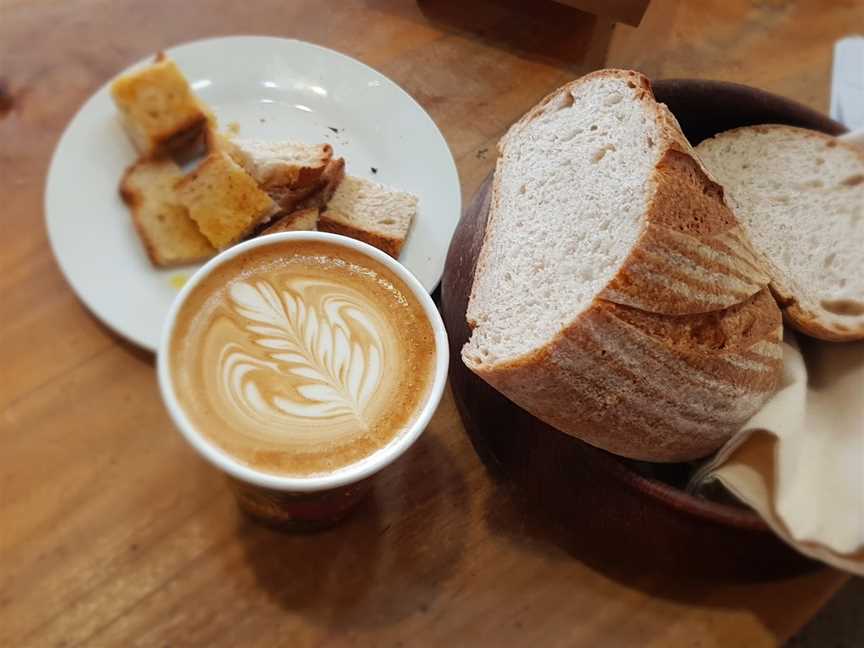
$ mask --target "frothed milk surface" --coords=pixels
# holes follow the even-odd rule
[[[308,475],[325,473],[357,461],[385,445],[412,423],[427,399],[434,377],[436,351],[433,329],[414,294],[393,272],[362,254],[325,242],[287,241],[249,251],[221,265],[192,290],[177,319],[170,354],[171,372],[178,400],[194,426],[208,439],[238,460],[258,470],[283,475]]]

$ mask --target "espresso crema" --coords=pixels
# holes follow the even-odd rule
[[[327,473],[368,456],[398,436],[414,421],[428,398],[434,376],[436,353],[434,333],[421,304],[406,285],[389,269],[360,253],[325,242],[287,241],[249,251],[221,265],[193,289],[177,318],[170,351],[171,374],[179,404],[198,431],[237,460],[258,470],[290,477]]]

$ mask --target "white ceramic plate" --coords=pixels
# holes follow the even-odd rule
[[[461,191],[453,158],[441,133],[426,112],[400,87],[373,69],[342,54],[301,41],[267,37],[228,37],[195,42],[168,49],[200,97],[215,111],[222,129],[235,121],[241,137],[328,142],[346,159],[347,171],[418,195],[419,214],[399,259],[431,293],[441,278],[448,245],[461,212]],[[66,129],[53,156],[46,187],[45,208],[49,238],[61,268],[78,296],[104,323],[124,337],[148,349],[156,350],[164,317],[181,284],[198,266],[158,270],[150,264],[117,191],[120,175],[137,157],[119,124],[106,84],[85,103]]]

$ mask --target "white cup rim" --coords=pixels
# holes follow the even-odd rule
[[[218,254],[195,272],[182,288],[172,304],[164,324],[157,353],[157,375],[162,398],[173,422],[189,444],[210,463],[231,476],[252,485],[281,491],[312,492],[341,487],[357,482],[379,471],[402,455],[422,434],[438,407],[445,387],[449,362],[449,345],[442,319],[430,296],[416,277],[395,259],[368,244],[340,235],[321,232],[284,232],[257,237],[234,246]],[[174,391],[168,350],[178,314],[191,291],[217,268],[239,255],[254,249],[286,242],[320,241],[356,251],[383,265],[399,277],[419,301],[433,329],[436,347],[435,375],[425,403],[420,412],[408,429],[381,448],[360,460],[342,467],[330,473],[305,476],[284,476],[257,470],[239,461],[217,446],[196,429],[180,405]]]

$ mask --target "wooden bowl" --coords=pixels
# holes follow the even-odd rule
[[[579,559],[608,569],[649,569],[689,576],[764,579],[814,568],[815,564],[778,539],[755,513],[733,502],[720,503],[690,496],[682,489],[691,471],[691,466],[637,463],[608,453],[561,433],[530,415],[466,369],[459,354],[469,335],[465,314],[476,260],[485,231],[491,174],[465,211],[450,246],[442,282],[442,310],[451,345],[450,379],[457,406],[473,445],[492,475],[515,486],[533,525],[547,528],[541,535],[563,545]],[[672,110],[693,145],[714,134],[738,126],[780,122],[839,135],[845,130],[841,125],[797,103],[754,88],[723,82],[683,79],[654,82],[655,96]]]

